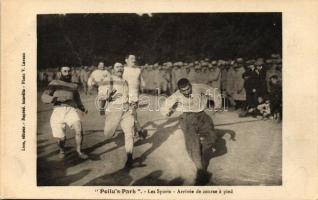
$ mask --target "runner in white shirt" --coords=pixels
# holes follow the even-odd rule
[[[107,104],[105,107],[106,112],[105,113],[105,121],[104,134],[106,137],[108,139],[114,136],[117,128],[120,125],[124,133],[125,141],[125,149],[127,154],[127,158],[125,166],[127,168],[131,167],[133,163],[133,159],[132,154],[133,154],[134,134],[135,129],[134,128],[134,117],[132,112],[129,108],[129,100],[128,85],[126,81],[122,77],[124,69],[123,65],[120,63],[115,63],[113,68],[113,72],[110,78],[110,81],[104,85],[104,89],[105,94],[109,94],[104,98],[107,99]]]
[[[209,182],[209,174],[207,170],[209,163],[209,157],[216,139],[216,135],[212,118],[209,117],[204,111],[207,107],[208,98],[213,98],[215,104],[215,108],[221,108],[221,97],[215,95],[212,88],[204,84],[191,84],[188,79],[182,78],[177,82],[178,90],[166,99],[166,101],[161,108],[161,113],[166,116],[171,116],[175,110],[182,112],[181,116],[179,118],[179,122],[185,138],[185,146],[190,158],[191,158],[195,165],[197,170],[196,185],[204,185]]]
[[[127,81],[129,90],[129,101],[130,107],[133,113],[134,117],[136,132],[140,136],[143,138],[147,138],[147,131],[142,129],[137,119],[137,114],[136,110],[138,106],[139,96],[139,92],[140,86],[144,84],[144,81],[142,80],[141,73],[141,69],[136,66],[136,57],[133,55],[128,55],[125,60],[126,64],[124,68],[123,79]]]
[[[107,87],[106,85],[108,84],[111,76],[110,72],[104,69],[104,64],[105,63],[101,62],[98,64],[98,68],[94,71],[92,72],[89,78],[89,84],[92,85],[98,86],[98,97],[99,103],[98,107],[100,108],[103,108],[105,104],[106,101],[105,96],[109,95],[106,93],[108,92]],[[102,109],[100,111],[101,116],[102,115],[104,115],[104,110]]]

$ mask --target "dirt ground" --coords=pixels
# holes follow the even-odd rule
[[[41,91],[38,96],[37,131],[37,150],[38,154],[37,165],[37,178],[39,186],[71,185],[76,186],[88,185],[92,186],[97,185],[154,185],[194,185],[195,168],[185,149],[183,134],[179,126],[177,113],[168,119],[156,111],[138,111],[138,117],[141,125],[148,130],[149,136],[144,140],[135,141],[134,155],[135,165],[130,171],[123,169],[126,159],[123,134],[119,131],[118,136],[106,141],[103,134],[104,117],[100,116],[95,107],[94,102],[95,96],[88,96],[81,94],[82,99],[84,104],[89,111],[87,115],[82,116],[84,132],[83,150],[90,156],[88,160],[80,160],[75,153],[75,146],[74,133],[67,129],[67,153],[64,159],[58,158],[58,150],[54,139],[51,134],[49,121],[53,106],[41,103],[40,99]],[[239,118],[237,110],[217,113],[207,112],[214,120],[218,138],[215,151],[208,167],[208,171],[212,173],[209,185],[282,185],[282,124],[269,120],[260,120],[251,117]],[[157,101],[155,97],[149,96],[152,103]]]

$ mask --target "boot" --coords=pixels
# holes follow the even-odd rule
[[[198,169],[197,172],[195,181],[195,185],[200,186],[208,184],[210,181],[211,174],[205,170],[201,169]]]
[[[133,160],[132,153],[127,153],[127,160],[125,164],[125,168],[131,168],[133,164]]]
[[[59,149],[59,158],[63,159],[65,156],[65,139],[62,139],[58,140],[57,144]]]
[[[145,139],[146,138],[148,134],[147,130],[143,129],[142,129],[138,131],[138,136],[143,139]]]

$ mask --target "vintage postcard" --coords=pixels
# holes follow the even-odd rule
[[[2,0],[1,5],[1,174],[0,198],[111,199],[300,199],[316,200],[318,183],[317,97],[318,23],[317,1],[246,2],[236,1],[109,1],[99,0],[42,1]]]

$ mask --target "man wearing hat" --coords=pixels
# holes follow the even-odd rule
[[[151,93],[151,91],[153,87],[153,83],[152,70],[152,66],[151,66],[147,64],[146,65],[145,63],[144,68],[141,73],[143,74],[141,74],[143,81],[144,79],[144,84],[145,82],[143,89],[144,87],[143,92],[146,93]]]
[[[168,67],[166,63],[165,65],[161,66],[160,71],[159,69],[160,73],[161,80],[160,84],[160,88],[162,92],[169,95],[170,86],[171,82],[171,78],[170,69],[169,71]]]
[[[201,70],[201,66],[199,62],[196,63],[199,63],[194,65],[194,70],[191,70],[189,74],[189,77],[188,78],[190,82],[195,83],[202,83],[201,77],[202,75]]]
[[[243,76],[242,76],[245,71],[243,64],[243,60],[242,58],[238,58],[237,61],[238,62],[234,64],[234,83],[233,94],[233,98],[235,102],[235,108],[245,110],[246,94],[246,92],[244,86],[244,81]]]
[[[197,82],[199,83],[208,84],[209,80],[209,73],[208,64],[207,62],[203,62],[202,65],[201,73],[200,73],[201,75],[199,79],[202,80]]]
[[[88,86],[87,84],[89,76],[88,68],[89,67],[86,66],[82,67],[82,68],[80,72],[80,80],[85,94],[88,95]]]
[[[233,97],[234,93],[234,82],[235,72],[233,67],[235,63],[235,61],[231,60],[229,63],[228,69],[227,67],[226,69],[226,73],[224,78],[225,80],[225,86],[223,88],[224,93],[223,93],[226,98],[229,102],[231,106],[235,106],[236,105]]]
[[[257,95],[260,100],[260,101],[264,100],[264,99],[267,94],[266,74],[266,73],[263,67],[264,63],[264,62],[263,58],[258,58],[256,62],[255,63],[255,72],[257,77],[256,81],[255,86],[257,89],[256,94],[257,92]]]
[[[180,73],[181,75],[181,70],[182,70],[180,65],[177,62],[172,65],[171,74],[171,90],[173,93],[176,89],[176,84],[179,79]]]
[[[220,93],[221,89],[221,71],[219,67],[220,66],[222,65],[222,62],[219,61],[218,65],[212,65],[210,69],[209,70],[209,74],[208,85],[212,87],[217,89]]]

